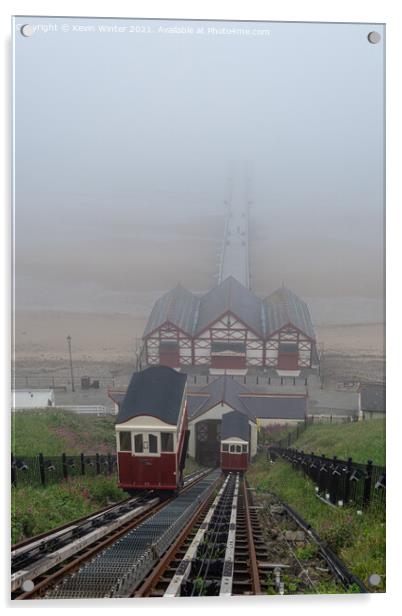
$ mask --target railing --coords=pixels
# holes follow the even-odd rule
[[[334,415],[330,414],[328,415],[310,415],[305,418],[305,420],[300,422],[293,430],[288,432],[284,437],[277,442],[277,446],[281,448],[289,448],[309,426],[317,424],[347,423],[353,423],[359,420],[356,415]]]
[[[236,375],[229,375],[227,376],[243,384],[248,385],[280,387],[299,387],[305,389],[308,385],[308,377],[298,377],[284,376],[280,377],[276,376],[258,375],[246,375],[242,376]],[[215,380],[216,380],[216,376],[212,375],[203,375],[187,374],[187,385],[197,385],[201,386],[206,385]]]
[[[116,414],[114,408],[110,408],[100,405],[57,405],[50,408],[58,408],[63,410],[71,411],[80,414],[95,414],[98,416],[105,416],[109,414],[114,415]]]
[[[41,452],[36,456],[11,456],[11,480],[12,486],[44,486],[50,484],[54,484],[73,477],[82,476],[109,475],[114,473],[117,468],[117,455],[109,453],[105,455],[99,453],[88,455],[81,453],[80,455],[70,456],[64,453],[58,456],[44,456]]]
[[[360,509],[366,509],[373,506],[384,509],[386,497],[386,471],[385,467],[373,465],[372,461],[368,460],[367,464],[356,463],[350,458],[346,461],[340,460],[335,456],[331,459],[324,455],[318,456],[313,453],[307,454],[302,451],[275,446],[267,449],[267,459],[274,461],[279,457],[289,462],[295,470],[300,470],[314,482],[316,486],[317,493],[328,502],[340,506],[354,504]]]
[[[13,389],[53,389],[65,391],[71,390],[72,386],[71,378],[66,375],[30,375],[12,374],[11,381]],[[131,377],[127,375],[118,376],[100,375],[93,376],[87,375],[90,382],[89,389],[95,389],[102,388],[127,386]],[[88,389],[88,387],[83,388],[81,385],[81,379],[87,376],[78,374],[74,376],[75,390]]]
[[[68,411],[79,414],[86,414],[95,415],[99,417],[105,417],[108,415],[116,415],[116,411],[114,407],[108,407],[101,405],[51,405],[53,406],[31,407],[27,406],[23,406],[15,408],[11,408],[13,412],[18,412],[34,410],[38,410],[42,409],[47,411],[54,410],[63,410]]]

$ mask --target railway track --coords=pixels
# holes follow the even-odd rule
[[[114,541],[147,518],[147,516],[163,507],[165,501],[154,492],[144,492],[135,497],[123,500],[116,504],[102,509],[95,513],[61,526],[51,531],[21,542],[11,547],[11,590],[13,599],[31,599],[41,595],[51,583],[58,580],[63,574],[73,570],[83,562]],[[207,471],[199,471],[185,477],[185,488],[204,476]]]
[[[14,597],[19,599],[44,598],[142,597],[219,596],[272,594],[301,594],[327,592],[367,592],[364,586],[327,547],[299,515],[272,495],[254,496],[253,491],[239,474],[231,473],[224,479],[218,469],[193,478],[177,497],[161,502],[149,495],[141,495],[85,519],[81,528],[90,530],[77,539],[84,540],[96,532],[103,535],[37,577],[24,579],[33,581],[33,588],[23,590],[20,585]],[[38,567],[46,558],[51,562],[60,553],[68,554],[76,540],[73,527],[67,527],[47,540],[54,541],[60,539],[66,543],[51,553],[52,543],[47,544],[48,555],[44,557],[39,548],[44,539],[21,547],[14,557],[21,558],[30,554],[34,562],[23,562],[25,569]],[[20,578],[22,569],[17,567]]]
[[[217,495],[205,503],[201,511],[196,514],[191,522],[165,556],[156,570],[152,572],[135,594],[136,597],[150,596],[155,597],[201,596],[205,595],[226,596],[247,594],[252,595],[261,594],[260,572],[256,563],[266,555],[258,519],[249,500],[249,496],[245,481],[237,474],[229,474]]]
[[[196,514],[161,561],[132,596],[141,597],[219,596],[277,594],[309,594],[324,592],[349,592],[352,587],[354,592],[367,592],[364,586],[327,547],[296,513],[273,497],[268,507],[254,504],[253,492],[242,478],[235,474],[228,476],[215,498],[210,497],[201,511]]]

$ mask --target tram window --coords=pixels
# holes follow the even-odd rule
[[[236,453],[241,453],[241,445],[236,445]]]
[[[222,451],[224,452],[228,452],[229,450],[229,445],[227,444],[223,444],[222,447]]]
[[[164,452],[173,452],[174,448],[173,433],[170,433],[166,432],[166,433],[162,432],[161,435],[161,451]]]
[[[235,452],[235,445],[230,445],[230,452],[233,453]]]
[[[157,436],[152,434],[149,434],[148,438],[149,452],[154,454],[158,453],[158,443]]]
[[[247,445],[242,445],[242,452],[245,453],[247,452]]]
[[[121,451],[127,451],[131,452],[131,432],[127,431],[123,431],[119,433],[120,452]]]
[[[135,434],[134,440],[134,444],[135,452],[138,453],[143,453],[143,435],[141,434]]]

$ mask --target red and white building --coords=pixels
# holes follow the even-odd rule
[[[313,368],[318,366],[315,334],[307,304],[284,286],[262,300],[234,278],[230,276],[200,298],[180,285],[163,295],[154,305],[143,335],[143,344],[140,357],[141,367],[160,364],[183,370],[190,366],[208,369],[211,374],[246,374],[249,368],[265,369],[271,368],[284,373],[296,373],[303,368]]]

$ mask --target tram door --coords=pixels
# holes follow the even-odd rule
[[[196,459],[198,463],[205,466],[216,467],[220,465],[220,444],[221,420],[205,420],[197,423],[196,426]]]

